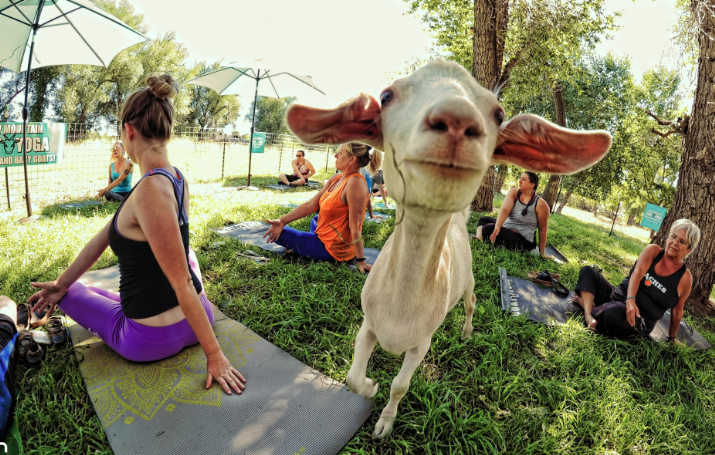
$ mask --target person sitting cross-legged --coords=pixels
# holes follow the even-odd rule
[[[537,174],[528,171],[523,173],[518,183],[518,189],[514,188],[509,191],[505,198],[497,219],[486,216],[481,218],[478,222],[477,233],[472,237],[479,240],[487,240],[511,250],[521,250],[530,251],[536,247],[536,231],[539,230],[539,250],[542,257],[552,257],[545,253],[549,213],[549,205],[540,197],[536,193],[539,181]]]
[[[368,146],[358,143],[348,143],[341,146],[335,155],[337,168],[340,172],[331,177],[326,184],[313,198],[276,220],[267,220],[271,225],[263,236],[269,243],[274,242],[304,257],[316,260],[356,263],[360,270],[369,271],[371,266],[365,262],[364,251],[361,235],[368,199],[367,183],[359,170],[370,162],[373,169],[378,169],[381,159],[381,153],[370,154]],[[300,231],[287,226],[291,222],[312,214],[320,210],[320,214],[312,219],[310,232]]]
[[[55,281],[30,283],[39,290],[28,299],[36,302],[33,311],[47,310],[49,316],[58,307],[77,323],[99,337],[122,357],[134,362],[151,362],[171,357],[186,347],[199,343],[206,356],[207,373],[206,388],[216,381],[228,395],[244,391],[245,378],[233,367],[223,352],[212,329],[213,307],[204,290],[197,258],[189,246],[189,186],[181,172],[169,162],[168,145],[172,130],[174,106],[171,100],[178,92],[178,84],[168,75],[147,78],[147,86],[136,91],[127,100],[121,115],[121,136],[129,157],[147,172],[122,202],[115,214],[99,233],[92,238],[68,268]],[[77,281],[101,256],[109,245],[118,257],[120,277],[119,293],[93,287],[87,287]]]
[[[670,229],[665,248],[652,244],[645,247],[628,274],[619,285],[614,287],[593,267],[585,266],[580,271],[574,294],[573,301],[583,308],[586,325],[601,334],[617,338],[647,337],[667,311],[671,309],[671,315],[668,340],[674,342],[682,317],[684,305],[690,294],[693,278],[683,261],[693,250],[700,241],[700,230],[691,220],[681,219],[674,222]]]
[[[309,177],[315,174],[315,168],[305,157],[305,151],[299,149],[296,153],[296,159],[292,160],[291,164],[294,171],[293,175],[285,174],[280,174],[279,178],[282,183],[289,186],[302,186],[307,184]]]

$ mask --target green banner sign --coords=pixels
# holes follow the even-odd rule
[[[659,229],[667,213],[667,209],[653,204],[647,203],[644,214],[641,222],[641,226],[649,228],[655,231]]]
[[[264,153],[266,138],[266,133],[255,132],[253,135],[252,153]]]
[[[66,134],[66,125],[62,123],[28,123],[27,126],[25,146],[27,147],[27,155],[28,165],[61,164]],[[0,123],[0,167],[23,166],[23,123]]]

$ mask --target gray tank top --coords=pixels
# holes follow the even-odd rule
[[[528,206],[520,201],[520,193],[517,193],[515,204],[511,212],[503,224],[502,228],[511,229],[515,230],[523,236],[528,241],[535,243],[536,239],[536,230],[538,227],[538,221],[536,212],[536,208],[540,196],[536,196],[534,202],[529,206]],[[522,216],[522,212],[525,207],[527,207],[527,211],[525,215]]]

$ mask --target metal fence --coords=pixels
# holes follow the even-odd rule
[[[117,140],[116,136],[100,132],[91,124],[68,124],[62,163],[28,166],[28,176],[31,198],[34,206],[42,206],[60,201],[91,196],[107,185],[112,144]],[[249,140],[224,134],[222,130],[177,129],[168,147],[171,161],[176,166],[193,182],[219,181],[234,176],[247,176],[249,172]],[[251,160],[251,175],[276,175],[280,173],[292,173],[291,162],[297,150],[304,150],[317,171],[327,171],[331,157],[335,150],[334,146],[304,144],[293,135],[276,135],[267,133],[264,153],[254,153]],[[0,169],[0,210],[10,210],[24,207],[25,192],[23,166]],[[138,181],[141,170],[135,168],[133,183]]]

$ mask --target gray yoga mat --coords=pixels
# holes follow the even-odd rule
[[[343,385],[307,366],[215,309],[214,330],[222,349],[232,363],[247,379],[246,389],[242,395],[226,395],[215,385],[209,390],[205,389],[206,359],[199,345],[193,346],[168,359],[149,363],[136,363],[125,360],[90,333],[76,324],[70,324],[70,333],[80,360],[80,369],[92,402],[115,454],[164,454],[171,455],[184,453],[269,454],[336,454],[349,441],[370,415],[373,407],[372,402],[352,393]],[[88,272],[79,281],[112,290],[118,287],[118,270],[117,266],[104,270]]]
[[[575,315],[584,313],[578,305],[571,302],[573,291],[566,297],[557,296],[550,288],[541,286],[528,280],[508,276],[506,269],[499,267],[500,277],[501,299],[502,309],[514,315],[523,315],[530,319],[543,324],[564,324]],[[677,340],[688,346],[698,350],[710,349],[710,343],[695,330],[682,320],[677,335]],[[667,338],[670,322],[670,312],[668,311],[656,325],[650,336],[651,341],[662,342]]]
[[[280,191],[287,190],[293,188],[298,188],[298,186],[291,186],[285,185],[281,183],[276,183],[278,184],[273,184],[265,185],[266,188],[268,188],[276,190],[282,190]],[[320,188],[320,184],[317,182],[312,181],[308,181],[307,185],[303,185],[306,186],[310,188]]]
[[[373,211],[373,215],[377,217],[377,216],[381,216],[383,218],[370,218],[368,213],[366,210],[365,215],[365,221],[368,222],[380,223],[391,217],[393,215]],[[280,205],[284,207],[291,208],[295,208],[299,205],[295,203],[286,202],[281,202]]]
[[[554,256],[554,261],[558,263],[569,263],[568,259],[559,251],[548,242],[545,248],[545,253]],[[533,251],[532,249],[532,254],[539,255],[538,244]]]
[[[102,202],[91,200],[86,201],[77,202],[62,204],[58,205],[59,208],[66,209],[66,210],[79,209],[88,206],[94,206],[102,204],[100,203]]]
[[[284,254],[285,248],[274,243],[267,243],[262,237],[268,229],[270,225],[266,222],[248,221],[226,226],[222,228],[217,228],[211,229],[218,234],[236,239],[244,243],[254,245],[262,249],[278,254]],[[373,264],[381,251],[373,248],[363,248],[367,264]]]

